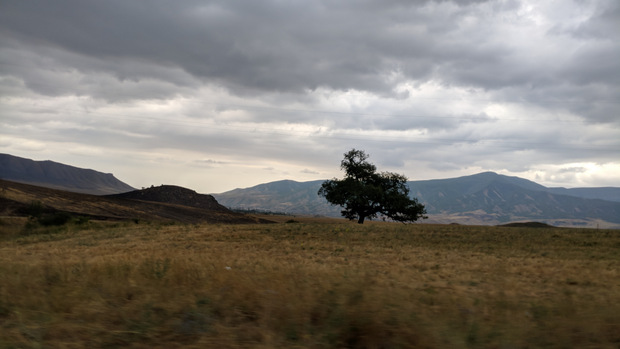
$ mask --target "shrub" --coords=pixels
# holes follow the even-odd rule
[[[39,223],[43,226],[60,226],[65,224],[69,222],[72,217],[70,213],[64,212],[53,212],[55,213],[45,214],[41,216],[37,219]]]

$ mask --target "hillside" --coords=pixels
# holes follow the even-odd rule
[[[133,199],[110,196],[100,196],[64,191],[4,180],[0,180],[0,215],[6,216],[19,215],[27,215],[28,207],[34,202],[40,203],[46,210],[65,212],[97,219],[114,220],[136,220],[193,223],[259,223],[268,221],[233,212],[220,205],[211,197],[207,195],[202,197],[198,194],[186,196],[190,198],[200,198],[199,204],[192,206],[197,201],[188,201],[182,204],[182,193],[188,192],[194,193],[190,190],[174,186],[172,191],[178,194],[169,194],[169,187],[160,187],[159,193],[163,194],[165,198],[158,198],[155,192],[150,192],[147,196],[151,201]],[[171,196],[176,195],[177,203],[164,203],[166,195]],[[210,201],[208,208],[202,204]]]
[[[84,169],[51,161],[36,161],[7,154],[0,154],[0,179],[26,183],[51,188],[86,194],[101,195],[120,193],[134,190],[134,188],[119,180],[110,173],[104,173],[89,169]]]
[[[119,194],[108,195],[107,198],[114,198],[145,201],[187,206],[206,210],[222,212],[230,212],[228,208],[219,204],[213,196],[204,194],[199,194],[192,190],[178,186],[168,185],[160,185],[162,186],[148,188]]]
[[[461,348],[617,348],[620,341],[620,280],[618,276],[620,231],[551,228],[543,225],[496,227],[443,225],[357,224],[340,220],[307,222],[301,224],[247,225],[102,225],[84,229],[42,230],[26,235],[5,223],[0,226],[0,348],[294,348],[298,349],[339,348]]]
[[[258,185],[250,188],[238,189],[219,194],[212,194],[221,204],[227,207],[237,209],[253,209],[266,211],[292,213],[307,215],[334,216],[335,217],[340,216],[340,208],[329,205],[324,198],[318,196],[317,193],[323,181],[299,182],[288,180],[282,180]]]
[[[447,179],[412,181],[408,183],[411,189],[413,195],[419,197],[423,196],[428,199],[433,198],[432,203],[442,201],[440,197],[466,196],[476,193],[494,183],[500,183],[503,185],[511,185],[525,190],[534,191],[542,191],[557,195],[569,196],[588,199],[597,199],[616,202],[620,202],[620,188],[613,187],[597,188],[549,188],[528,180],[517,177],[501,175],[491,172],[485,172],[474,175]]]
[[[609,201],[620,202],[620,188],[614,187],[600,187],[596,188],[547,188],[547,191],[556,194],[564,195],[573,196],[590,199],[600,199]]]
[[[407,182],[411,189],[411,195],[417,198],[426,206],[429,218],[426,222],[473,224],[500,224],[517,221],[528,221],[535,220],[558,226],[620,227],[620,202],[604,200],[597,196],[614,198],[620,192],[620,188],[587,188],[587,190],[556,188],[549,188],[525,179],[501,175],[491,172],[485,172],[476,175],[447,179],[416,181]],[[316,194],[323,180],[307,182],[281,181],[268,183],[245,189],[237,189],[227,192],[213,195],[221,204],[230,207],[289,212],[294,214],[340,216],[340,208],[329,204]],[[590,198],[577,196],[587,194]]]

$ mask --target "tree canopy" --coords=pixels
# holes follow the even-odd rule
[[[414,198],[409,198],[409,188],[406,183],[407,179],[404,175],[388,172],[377,173],[376,166],[367,161],[368,156],[364,151],[353,149],[344,154],[344,158],[341,163],[341,169],[345,171],[345,178],[328,180],[324,182],[319,190],[318,195],[325,197],[327,201],[333,205],[338,205],[344,208],[341,212],[344,217],[350,220],[358,219],[358,223],[362,224],[366,218],[376,218],[379,213],[392,220],[402,222],[412,222],[425,217],[425,207]]]

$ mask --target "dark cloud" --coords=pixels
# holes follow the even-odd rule
[[[228,2],[198,3],[182,1],[173,6],[152,2],[144,4],[121,1],[98,2],[94,1],[62,1],[53,3],[8,2],[2,12],[3,32],[33,45],[50,45],[87,57],[95,57],[99,60],[134,61],[141,65],[177,66],[197,77],[222,84],[234,91],[301,91],[323,87],[342,90],[353,89],[389,93],[394,82],[386,81],[385,76],[394,73],[402,73],[408,79],[422,79],[431,75],[438,60],[457,54],[457,66],[465,53],[481,65],[491,54],[480,48],[463,50],[464,43],[446,38],[439,42],[435,41],[434,34],[447,31],[446,26],[458,31],[454,24],[463,8],[457,7],[452,15],[439,17],[446,6],[429,2],[425,7],[397,4],[376,6],[376,2],[359,7],[355,2],[332,3]],[[140,78],[140,70],[100,66],[120,78]],[[92,65],[79,67],[78,57],[74,57],[74,65],[88,72]],[[370,5],[375,5],[374,11],[367,11]]]
[[[525,28],[532,22],[525,12],[527,5],[519,2],[398,2],[314,2],[310,3],[266,1],[210,2],[179,1],[173,6],[166,2],[148,2],[62,0],[40,3],[17,1],[4,2],[1,18],[3,35],[34,46],[48,46],[70,52],[74,57],[56,57],[82,73],[107,72],[119,80],[162,79],[177,85],[191,84],[192,80],[171,72],[180,69],[203,81],[220,84],[239,94],[275,91],[292,91],[300,93],[322,87],[338,90],[363,90],[386,95],[393,94],[395,85],[408,80],[415,81],[435,78],[446,84],[496,89],[513,86],[549,85],[564,81],[577,84],[597,82],[618,85],[618,74],[607,73],[620,68],[618,46],[612,38],[618,27],[618,7],[602,1],[592,15],[574,28],[564,30],[581,49],[550,55],[530,56],[533,45],[555,40],[560,30],[530,31]],[[55,53],[40,49],[40,53],[55,58]],[[521,32],[526,37],[515,37]]]
[[[12,144],[22,142],[40,150],[40,142],[70,142],[137,152],[188,152],[191,159],[183,163],[213,171],[252,160],[272,173],[287,163],[298,167],[281,172],[314,175],[325,172],[328,162],[338,163],[343,151],[353,147],[367,149],[383,166],[412,171],[417,160],[434,169],[508,169],[523,171],[539,164],[583,162],[617,163],[620,99],[620,47],[616,36],[620,29],[620,4],[614,0],[597,0],[554,2],[518,1],[285,1],[127,1],[64,0],[36,2],[11,0],[0,2],[0,106],[4,110],[0,125]]]

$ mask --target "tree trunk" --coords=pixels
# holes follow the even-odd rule
[[[363,224],[364,222],[365,216],[360,215],[358,220],[358,224]]]

